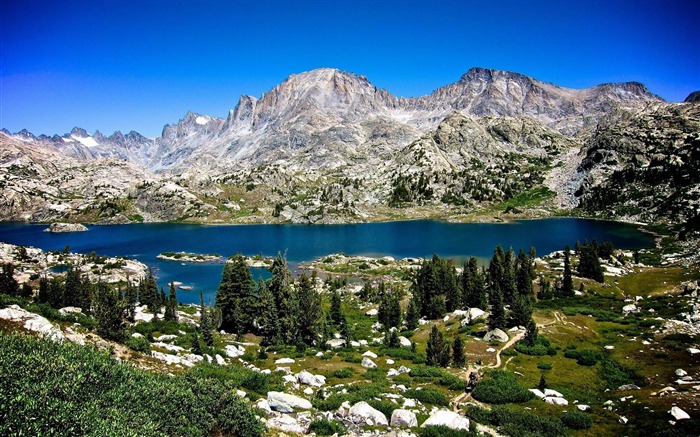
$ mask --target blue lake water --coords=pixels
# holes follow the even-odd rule
[[[0,223],[0,241],[13,244],[34,246],[46,250],[62,250],[69,245],[72,252],[88,253],[94,251],[99,255],[124,256],[140,260],[153,268],[160,286],[167,288],[169,282],[178,281],[195,289],[178,291],[179,300],[187,303],[198,302],[200,290],[204,291],[206,301],[213,302],[224,265],[215,263],[191,264],[159,260],[155,256],[163,252],[217,253],[226,257],[234,254],[274,256],[279,252],[286,253],[291,266],[333,253],[341,252],[350,255],[391,256],[396,258],[415,257],[429,257],[436,253],[444,257],[459,259],[470,256],[489,259],[496,245],[501,244],[504,248],[525,249],[535,245],[538,254],[545,254],[585,240],[612,241],[615,247],[632,249],[653,246],[653,236],[640,231],[635,225],[614,222],[567,218],[550,219],[528,220],[505,224],[449,223],[438,221],[418,221],[333,225],[231,225],[219,226],[163,223],[101,226],[89,225],[89,232],[57,234],[42,232],[48,226],[10,223]],[[269,276],[265,269],[252,269],[254,278]]]

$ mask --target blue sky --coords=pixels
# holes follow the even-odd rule
[[[442,85],[457,81],[468,69],[475,66],[513,71],[571,88],[583,88],[606,82],[639,81],[666,100],[681,101],[700,86],[700,1],[647,0],[476,1],[235,1],[121,0],[64,1],[0,0],[0,126],[14,132],[26,128],[36,134],[64,134],[77,125],[91,132],[138,131],[147,136],[159,135],[165,123],[176,123],[188,110],[223,118],[244,93],[258,97],[290,75],[320,67],[332,67],[366,76],[374,85],[404,97],[427,94]]]

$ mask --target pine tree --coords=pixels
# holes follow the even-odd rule
[[[538,336],[538,329],[536,324],[531,317],[526,326],[526,331],[524,339],[526,343],[531,346],[535,344]]]
[[[366,302],[376,302],[376,294],[374,290],[370,281],[365,281],[362,288],[358,294],[359,298]]]
[[[464,351],[464,343],[461,336],[457,335],[453,341],[452,350],[452,361],[455,367],[460,367],[460,368],[465,366],[466,362]]]
[[[561,293],[563,297],[573,297],[574,293],[573,282],[572,277],[570,253],[570,247],[567,245],[564,252],[564,269],[562,283],[562,288]]]
[[[440,355],[439,365],[442,367],[448,367],[453,357],[451,345],[449,342],[443,341],[443,347],[442,351]]]
[[[504,281],[504,262],[505,254],[502,247],[499,244],[494,251],[494,253],[490,261],[488,270],[489,276],[488,281],[489,291],[488,296],[490,305],[493,305],[496,295],[500,295],[501,303],[503,305],[503,290],[502,285]]]
[[[406,314],[406,324],[408,330],[412,330],[416,329],[419,325],[419,316],[420,318],[419,310],[417,307],[415,298],[412,297],[409,302]]]
[[[604,277],[601,265],[598,256],[596,248],[597,244],[595,245],[584,243],[579,249],[579,262],[578,271],[580,276],[595,280],[596,281],[602,283],[604,282]]]
[[[199,333],[196,331],[192,333],[193,338],[192,343],[191,352],[196,355],[203,355],[203,350],[202,352],[201,344],[199,338]]]
[[[169,321],[177,321],[177,302],[176,291],[173,281],[169,285],[169,293],[166,305],[165,304],[164,320]]]
[[[253,294],[255,285],[245,259],[241,254],[236,254],[224,267],[219,287],[216,294],[216,307],[221,310],[222,318],[222,328],[241,337],[251,326],[256,314],[251,314],[251,310],[254,306]]]
[[[518,294],[513,298],[513,302],[511,306],[510,319],[510,326],[526,326],[532,315],[531,300],[530,296]]]
[[[515,255],[513,250],[511,247],[506,254],[504,259],[503,270],[504,274],[501,288],[503,295],[504,305],[511,305],[514,296],[517,292],[517,285],[515,277]]]
[[[303,306],[299,305],[299,311],[296,318],[299,322],[299,338],[301,342],[308,346],[315,345],[318,341],[320,318],[322,312],[321,308],[322,306],[321,297],[315,290],[314,284],[310,278],[304,274],[302,274],[296,284],[297,298],[299,302],[303,302]]]
[[[517,294],[530,297],[532,294],[532,282],[534,278],[531,274],[532,274],[530,258],[520,249],[516,264],[516,276]]]
[[[154,319],[157,319],[159,310],[159,299],[157,283],[150,267],[146,276],[141,282],[139,288],[140,303],[147,306],[149,310],[154,314]]]
[[[20,290],[18,282],[14,279],[14,265],[10,263],[4,263],[2,266],[2,272],[0,275],[0,294],[6,294],[12,296],[17,296],[20,294]]]
[[[478,308],[486,310],[488,306],[488,300],[484,282],[484,278],[478,267],[476,258],[471,256],[465,264],[461,276],[461,281],[463,294],[462,303],[464,308]]]
[[[394,291],[390,292],[385,292],[382,297],[378,312],[378,321],[383,324],[386,329],[393,327],[400,327],[402,321],[402,317],[400,305],[399,295],[398,291]]]
[[[206,346],[210,347],[214,345],[214,340],[212,330],[212,326],[209,312],[207,308],[204,304],[203,294],[200,290],[200,324],[199,329],[201,333],[204,342]]]
[[[54,308],[62,308],[64,300],[64,286],[62,281],[57,277],[55,277],[50,280],[49,286],[49,290],[47,303]]]
[[[96,290],[94,316],[96,323],[96,330],[99,335],[103,337],[119,341],[123,341],[124,331],[124,304],[118,292],[110,288],[107,284],[101,282],[97,284]]]
[[[427,344],[426,353],[426,364],[429,366],[436,366],[440,365],[443,354],[444,344],[443,335],[438,329],[436,325],[433,325],[431,330]]]
[[[340,333],[341,337],[345,342],[345,347],[349,347],[353,338],[353,334],[352,329],[347,320],[344,314],[341,314],[340,323]]]
[[[505,329],[505,312],[501,293],[495,292],[493,295],[491,307],[491,311],[488,318],[488,326],[490,330],[497,329]]]
[[[125,295],[125,303],[126,317],[129,322],[134,323],[135,319],[135,309],[137,302],[137,289],[131,282],[128,277],[127,280]]]
[[[333,292],[331,296],[331,301],[330,312],[331,320],[334,325],[338,325],[340,320],[341,310],[341,297],[339,292],[336,288]]]
[[[38,303],[49,303],[50,285],[49,280],[45,276],[41,276],[39,284],[39,288],[36,299]]]
[[[298,309],[298,301],[292,291],[291,284],[291,274],[288,269],[287,261],[279,252],[271,268],[272,277],[268,282],[268,289],[274,297],[278,314],[281,341],[286,344],[293,344],[297,341],[299,324],[297,319]]]
[[[279,323],[277,314],[277,310],[274,297],[261,278],[258,282],[258,291],[260,311],[256,320],[259,327],[259,332],[262,337],[262,346],[277,344],[279,340]]]
[[[67,271],[64,289],[64,305],[67,306],[80,307],[82,303],[81,295],[82,283],[80,273],[80,269],[76,266],[70,264]]]

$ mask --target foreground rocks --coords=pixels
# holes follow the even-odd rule
[[[17,305],[10,305],[7,308],[0,310],[0,319],[23,323],[23,327],[29,331],[38,333],[43,337],[53,341],[61,341],[65,339],[63,332],[42,316],[27,311]]]

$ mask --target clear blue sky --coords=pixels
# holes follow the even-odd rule
[[[64,134],[77,125],[91,132],[138,131],[147,136],[159,135],[165,123],[176,123],[188,110],[224,118],[242,93],[258,97],[291,74],[321,67],[334,67],[366,76],[374,85],[404,97],[428,94],[438,87],[458,80],[469,68],[476,66],[513,71],[566,87],[583,88],[606,82],[639,81],[666,100],[681,101],[692,91],[700,89],[700,8],[698,0],[648,0],[472,1],[245,1],[113,0],[71,1],[0,0],[0,126],[14,132],[26,128],[37,134]]]

